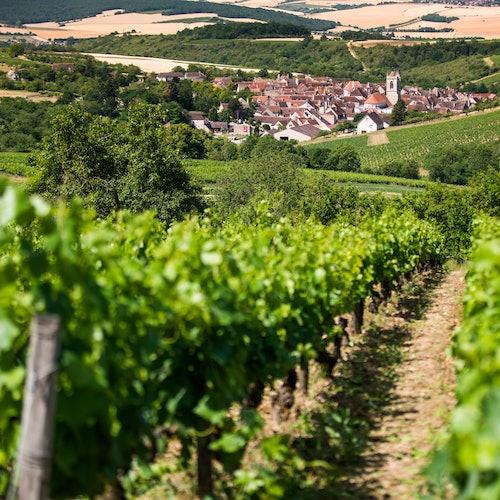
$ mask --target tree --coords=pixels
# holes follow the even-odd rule
[[[8,55],[11,57],[15,58],[25,53],[25,49],[23,45],[18,43],[17,43],[10,45],[8,49]]]
[[[107,78],[103,79],[96,79],[89,87],[82,100],[82,104],[85,110],[91,114],[111,117],[115,117],[118,113],[117,108],[118,108],[117,93],[118,89],[115,82],[112,78]]]
[[[325,165],[325,169],[354,172],[360,171],[361,165],[361,161],[358,153],[353,147],[347,144],[341,144],[332,150]]]
[[[500,217],[500,171],[490,167],[486,170],[475,174],[469,181],[469,185],[471,190],[473,203],[475,207],[488,213],[493,216]]]
[[[177,101],[184,109],[189,110],[193,109],[193,92],[192,85],[190,80],[181,80],[178,85],[178,90]]]
[[[317,219],[324,224],[328,224],[332,222],[341,215],[351,216],[358,207],[360,195],[359,190],[354,187],[341,185],[329,176],[324,174],[315,178],[314,182],[308,184],[305,195],[305,211],[308,216],[312,215]]]
[[[206,143],[209,137],[205,132],[193,128],[186,124],[180,124],[178,125],[172,125],[166,128],[165,139],[166,143],[176,154],[179,158],[202,158],[205,156],[206,148]]]
[[[212,121],[216,121],[220,118],[219,117],[218,111],[216,107],[211,107],[207,114],[207,116],[208,120]]]
[[[417,163],[411,160],[406,161],[398,160],[393,160],[384,165],[380,168],[380,172],[385,175],[397,177],[401,177],[413,179],[416,179],[420,178],[419,169]]]
[[[206,145],[207,147],[206,157],[211,160],[224,161],[229,161],[237,159],[238,155],[238,149],[236,145],[228,140],[224,138],[220,137],[221,138],[215,138],[208,140]]]
[[[300,210],[302,205],[302,195],[305,183],[303,171],[297,166],[294,156],[284,151],[271,151],[258,158],[253,159],[247,164],[237,164],[232,167],[228,175],[217,181],[216,190],[216,204],[222,215],[226,216],[236,211],[244,210],[254,199],[272,198],[275,200],[274,210],[276,215],[283,215],[295,210]]]
[[[481,144],[465,144],[463,145],[457,145],[434,151],[426,158],[425,165],[428,168],[431,180],[439,181],[447,183],[464,185],[467,184],[468,179],[478,172],[483,171],[490,167],[496,170],[500,170],[500,148],[497,144],[493,145]]]
[[[189,176],[182,165],[178,156],[167,138],[169,130],[164,127],[165,115],[159,108],[136,103],[129,111],[129,119],[123,128],[125,143],[122,148],[122,153],[127,160],[127,167],[125,175],[119,180],[119,196],[121,204],[125,207],[135,212],[147,210],[155,210],[160,220],[169,223],[194,210],[200,210],[202,206],[198,190],[193,185]],[[187,127],[185,124],[177,127]]]
[[[201,207],[199,192],[192,184],[176,153],[167,139],[167,130],[163,125],[165,114],[160,108],[137,102],[130,108],[127,121],[123,123],[104,117],[91,115],[77,105],[66,106],[54,119],[51,132],[43,142],[33,161],[35,169],[39,172],[32,185],[34,190],[50,198],[68,200],[78,196],[101,217],[106,217],[116,210],[127,209],[134,211],[156,210],[158,218],[168,223],[188,212]]]
[[[329,158],[330,154],[330,150],[327,148],[310,148],[308,151],[308,155],[310,162],[312,168],[322,169],[326,168]]]
[[[394,106],[392,111],[391,118],[392,120],[394,125],[399,125],[403,123],[405,119],[407,111],[406,105],[402,99],[398,99],[398,100]]]

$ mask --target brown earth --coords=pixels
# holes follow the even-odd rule
[[[364,464],[353,482],[370,486],[371,498],[379,499],[398,498],[407,499],[415,497],[425,487],[421,472],[428,461],[428,456],[446,423],[450,411],[455,403],[454,391],[455,379],[453,363],[447,352],[454,331],[461,317],[461,299],[464,288],[464,273],[462,269],[457,269],[448,274],[443,281],[433,292],[430,298],[431,303],[423,319],[408,325],[404,318],[398,315],[393,318],[391,328],[407,329],[409,337],[403,346],[403,360],[396,372],[397,381],[392,394],[391,402],[380,417],[378,424],[369,437],[369,445],[362,456]]]
[[[370,134],[368,134],[368,146],[375,146],[379,145],[388,144],[389,143],[389,139],[387,133],[384,131],[381,131]]]

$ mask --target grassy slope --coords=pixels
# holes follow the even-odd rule
[[[415,190],[423,187],[427,184],[426,181],[421,181],[384,176],[327,171],[306,170],[306,173],[311,176],[325,174],[334,178],[339,182],[353,184],[363,191],[375,191],[397,193],[409,190]],[[197,181],[206,186],[212,184],[230,172],[231,167],[239,163],[235,161],[229,162],[206,160],[186,160],[185,162],[187,169]],[[0,152],[0,173],[12,175],[29,177],[33,171],[31,167],[27,163],[29,153],[12,153]]]
[[[9,152],[0,152],[0,171],[7,174],[23,176],[28,176],[32,173],[32,169],[27,163],[29,153]]]
[[[83,52],[94,52],[124,55],[160,57],[171,59],[235,65],[253,68],[264,68],[345,77],[357,75],[362,71],[362,64],[351,56],[344,41],[313,41],[305,48],[301,42],[279,41],[260,41],[243,39],[227,40],[216,39],[190,40],[178,37],[150,35],[146,36],[128,35],[118,37],[110,35],[96,39],[81,40],[74,47]]]
[[[368,136],[359,136],[355,137],[323,142],[305,147],[316,147],[333,149],[341,144],[350,144],[357,150],[361,157],[363,168],[376,168],[393,160],[413,160],[421,163],[430,152],[443,147],[474,142],[494,142],[498,137],[498,131],[500,127],[500,109],[490,112],[485,112],[458,119],[452,119],[429,124],[416,125],[412,127],[390,129],[386,131],[389,139],[389,144],[374,146],[368,146]]]
[[[399,193],[404,191],[421,189],[429,183],[424,180],[416,180],[385,176],[357,173],[304,169],[308,176],[326,175],[333,178],[340,183],[347,183],[355,186],[364,191],[374,191],[394,193]],[[229,174],[232,168],[238,165],[238,161],[189,160],[186,160],[185,164],[188,170],[194,178],[207,187],[214,183],[219,179]]]

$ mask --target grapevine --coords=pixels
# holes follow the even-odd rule
[[[77,203],[55,207],[8,186],[0,199],[0,399],[1,415],[0,492],[7,487],[18,434],[29,321],[37,311],[59,314],[63,325],[52,491],[55,496],[97,495],[137,458],[151,460],[170,434],[180,439],[188,455],[197,441],[201,494],[210,488],[209,466],[212,455],[229,467],[241,455],[258,422],[248,398],[275,380],[286,377],[304,359],[324,351],[325,343],[334,341],[338,333],[333,318],[351,311],[381,283],[390,288],[419,265],[441,261],[443,241],[437,229],[407,213],[386,212],[355,227],[340,222],[326,227],[312,220],[294,221],[284,218],[276,222],[264,201],[255,208],[255,221],[250,226],[235,218],[220,226],[208,218],[192,218],[167,229],[149,213],[136,216],[119,212],[113,220],[97,221]],[[237,403],[243,409],[236,417],[229,410]],[[171,429],[159,436],[157,428]]]

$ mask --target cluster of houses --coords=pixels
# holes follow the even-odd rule
[[[390,126],[393,107],[401,99],[405,104],[407,109],[421,112],[432,111],[440,113],[462,113],[467,111],[470,107],[483,100],[496,98],[496,94],[467,93],[448,88],[444,89],[436,88],[428,90],[418,87],[402,86],[401,77],[399,71],[393,71],[387,74],[385,84],[369,83],[324,77],[314,77],[306,75],[294,76],[279,76],[275,79],[256,78],[252,81],[238,82],[236,88],[237,92],[247,89],[253,94],[251,98],[255,111],[252,125],[258,126],[260,134],[269,134],[280,140],[294,140],[301,142],[311,140],[324,133],[329,133],[341,123],[352,124],[351,130],[355,129],[358,134],[370,133]],[[249,124],[210,122],[199,113],[194,113],[191,118],[191,125],[216,134],[225,133],[233,140],[237,139],[237,134],[243,131],[250,135],[255,127]],[[229,79],[213,81],[216,86],[229,85]]]

